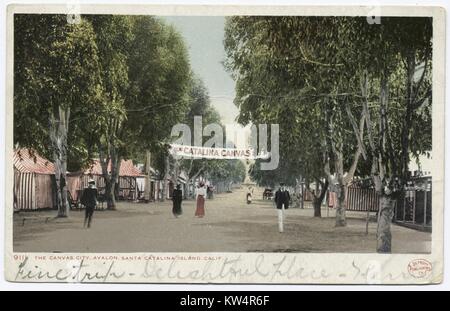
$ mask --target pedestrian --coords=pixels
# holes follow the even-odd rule
[[[159,189],[158,192],[158,200],[161,201],[162,201],[163,196],[162,193],[162,189]]]
[[[247,204],[251,204],[252,201],[252,197],[253,191],[252,187],[248,187],[247,194],[246,193],[246,198]]]
[[[252,194],[249,192],[248,192],[246,197],[247,199],[247,204],[251,204],[252,200]]]
[[[205,203],[206,193],[206,189],[203,182],[201,182],[196,190],[197,208],[196,206],[195,216],[201,218],[205,215]]]
[[[172,197],[173,205],[173,209],[172,210],[173,214],[177,219],[182,213],[182,209],[181,205],[183,198],[182,189],[181,191],[181,186],[178,184],[173,192]]]
[[[212,190],[210,185],[208,185],[206,189],[207,189],[207,199],[212,199]]]
[[[81,202],[85,207],[85,212],[84,227],[90,228],[93,214],[97,204],[97,189],[95,185],[95,181],[91,178],[88,182],[88,187],[84,189],[81,200]]]
[[[276,192],[274,201],[276,205],[278,216],[278,228],[280,233],[284,232],[284,228],[285,210],[289,208],[290,197],[289,192],[285,187],[284,183],[280,183],[280,187]]]

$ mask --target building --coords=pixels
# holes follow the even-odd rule
[[[56,200],[54,188],[55,181],[54,172],[55,168],[52,162],[30,149],[22,148],[15,150],[13,158],[14,172],[14,210],[33,210],[49,208],[53,208],[56,204]]]
[[[433,161],[431,152],[429,152],[429,156],[425,155],[420,155],[417,160],[411,157],[412,158],[409,164],[409,171],[411,172],[411,176],[415,177],[430,176],[432,175],[432,168],[434,164]]]
[[[145,177],[138,168],[134,166],[132,160],[121,160],[119,171],[119,179],[118,200],[130,200],[134,201],[138,199],[145,189],[142,188],[142,181]],[[99,160],[95,159],[91,165],[82,173],[77,173],[69,174],[68,182],[71,195],[74,200],[78,199],[80,191],[87,187],[89,179],[94,179],[100,194],[105,191],[105,182],[101,165]],[[108,173],[111,173],[111,163],[108,164]]]

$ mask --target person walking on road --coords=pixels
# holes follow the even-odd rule
[[[246,200],[247,204],[251,204],[252,200],[253,189],[252,187],[248,187],[247,193],[246,196]]]
[[[173,205],[173,209],[172,210],[173,214],[177,219],[182,213],[182,209],[181,205],[183,198],[181,187],[179,184],[178,184],[173,192],[172,197]]]
[[[197,205],[195,213],[195,216],[200,218],[204,217],[205,213],[205,205],[206,191],[207,193],[205,186],[203,182],[200,182],[199,186],[196,190]]]
[[[88,187],[84,189],[81,200],[81,202],[85,207],[85,212],[84,227],[90,228],[93,215],[95,208],[97,204],[97,189],[95,185],[95,181],[91,178],[88,183]]]
[[[206,187],[207,191],[207,199],[210,200],[208,199],[213,199],[213,190],[211,185],[210,185]]]
[[[276,192],[274,201],[276,205],[278,216],[278,228],[280,233],[284,232],[284,228],[285,210],[289,208],[290,197],[289,193],[285,187],[284,183],[280,183],[280,187]]]

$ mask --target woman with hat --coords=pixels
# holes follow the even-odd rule
[[[172,195],[173,207],[172,211],[174,216],[177,218],[182,214],[182,210],[181,206],[182,200],[182,192],[180,184],[177,184],[176,189],[174,190]]]
[[[195,216],[201,218],[205,215],[205,206],[206,190],[205,186],[203,182],[200,182],[199,186],[196,191],[197,205],[195,213]]]

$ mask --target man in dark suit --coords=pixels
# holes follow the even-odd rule
[[[82,199],[81,197],[81,202],[85,207],[85,212],[84,227],[86,227],[86,223],[88,228],[90,228],[92,218],[95,208],[97,204],[97,189],[95,185],[95,181],[91,179],[88,183],[88,187],[83,190]]]
[[[274,201],[275,202],[278,214],[278,225],[279,231],[281,234],[284,230],[284,218],[285,220],[284,210],[289,208],[290,199],[290,195],[286,188],[285,187],[284,183],[280,183],[280,188],[276,191]]]

